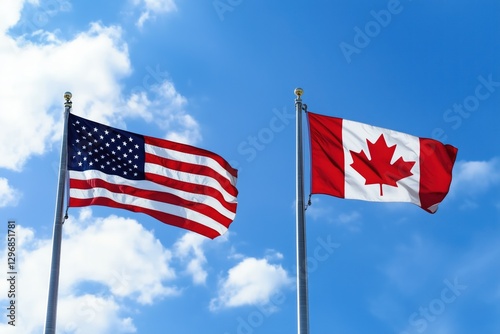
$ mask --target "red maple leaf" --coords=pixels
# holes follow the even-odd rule
[[[392,164],[390,163],[394,154],[397,145],[390,146],[389,148],[382,133],[375,143],[373,143],[367,140],[368,148],[371,158],[369,160],[363,150],[358,153],[351,151],[350,152],[354,162],[350,165],[365,179],[365,185],[376,184],[380,184],[380,196],[383,196],[382,185],[385,184],[391,186],[397,187],[397,181],[412,175],[411,170],[415,163],[415,161],[404,161],[402,157],[398,157],[400,158]]]

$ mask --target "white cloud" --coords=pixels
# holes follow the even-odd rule
[[[122,92],[123,86],[121,81],[133,72],[121,26],[105,26],[99,23],[90,23],[88,30],[79,33],[67,40],[59,37],[57,32],[51,32],[40,29],[30,34],[15,36],[6,33],[8,28],[26,21],[21,12],[26,2],[17,0],[0,2],[0,61],[2,68],[0,98],[4,112],[0,113],[0,142],[4,143],[0,148],[0,167],[16,170],[21,170],[26,161],[33,155],[40,155],[52,148],[52,144],[60,140],[62,131],[63,93],[70,90],[73,94],[73,112],[96,121],[124,128],[126,117],[140,117],[150,122],[154,120],[166,134],[164,137],[194,144],[201,139],[198,123],[185,110],[188,101],[175,88],[174,84],[162,73],[149,71],[139,86],[128,96]],[[148,11],[154,13],[171,10],[176,7],[172,1],[137,1]],[[43,6],[35,1],[31,1],[32,6]]]
[[[282,253],[278,252],[273,249],[267,249],[265,252],[265,259],[269,262],[273,261],[282,260],[284,257]]]
[[[127,333],[134,332],[135,328],[127,305],[135,303],[141,304],[154,302],[166,296],[177,295],[179,290],[165,282],[171,282],[176,276],[170,265],[172,255],[170,251],[164,248],[151,232],[146,230],[135,220],[112,216],[105,218],[93,218],[90,210],[84,209],[78,218],[70,217],[63,226],[64,235],[62,245],[61,267],[57,324],[59,329],[64,330],[79,329],[74,333]],[[37,238],[34,231],[18,225],[16,232],[17,236],[18,278],[17,283],[19,311],[17,330],[23,333],[39,333],[44,324],[47,298],[48,277],[52,244],[50,239]],[[5,247],[1,247],[0,261],[7,263]],[[7,280],[0,280],[1,291],[7,291]],[[8,327],[5,323],[0,324],[0,332],[7,333]],[[7,294],[0,296],[0,302],[5,303]]]
[[[203,268],[207,261],[202,246],[208,239],[200,235],[190,232],[188,232],[175,243],[173,249],[175,256],[180,258],[186,265],[186,272],[192,276],[192,280],[194,284],[205,284],[207,276],[207,271]]]
[[[13,206],[17,205],[18,200],[21,195],[19,191],[15,189],[10,186],[8,180],[0,177],[0,208],[2,207],[9,206]]]
[[[0,34],[3,34],[6,30],[14,25],[19,21],[20,15],[21,10],[26,0],[13,0],[9,1],[2,2],[0,14]]]
[[[58,310],[58,317],[63,324],[59,326],[61,332],[74,333],[135,333],[136,329],[130,317],[119,318],[115,315],[120,311],[120,306],[113,296],[104,297],[87,294],[79,296],[68,296],[61,301]]]
[[[461,161],[457,162],[454,168],[452,181],[449,193],[449,198],[459,198],[462,202],[459,206],[459,210],[473,210],[479,207],[478,200],[479,195],[500,184],[500,158],[493,158],[488,161]]]
[[[210,309],[214,311],[223,308],[237,307],[248,305],[253,305],[268,306],[274,294],[278,293],[284,288],[290,287],[293,281],[281,265],[272,264],[266,259],[259,259],[250,257],[243,260],[235,266],[228,270],[227,277],[221,280],[217,297],[211,300],[210,305]]]
[[[172,12],[178,10],[174,0],[133,0],[133,4],[141,8],[142,12],[136,24],[140,29],[144,24],[145,22],[153,18],[157,15]]]
[[[451,186],[450,194],[454,194],[457,192],[465,192],[468,194],[473,194],[485,191],[490,187],[500,183],[500,159],[494,158],[488,161],[459,161],[454,168],[452,185]]]
[[[71,263],[79,263],[78,267],[64,272],[66,281],[61,283],[61,291],[72,291],[87,280],[104,285],[113,295],[132,298],[140,303],[149,304],[157,298],[178,293],[175,288],[164,286],[163,281],[175,279],[175,271],[169,266],[172,256],[170,251],[163,248],[160,242],[151,232],[147,231],[135,220],[119,217],[113,215],[106,218],[95,218],[89,217],[90,209],[84,209],[82,215],[76,220],[72,219],[66,222],[64,226],[65,237],[70,240],[62,258],[71,268]],[[97,263],[94,259],[100,259]]]
[[[245,258],[246,256],[243,254],[238,252],[235,246],[233,245],[231,246],[230,246],[227,257],[229,259],[239,261]],[[232,231],[228,231],[222,236],[221,237],[225,237],[227,235],[229,234],[227,233]],[[214,239],[217,240],[222,239],[219,237],[220,238]]]
[[[330,218],[333,214],[332,206],[330,205],[326,205],[326,206],[322,204],[320,198],[316,197],[312,197],[314,198],[311,198],[311,204],[307,206],[306,212],[307,216],[310,216],[313,220],[326,219]]]
[[[153,75],[146,75],[146,78],[154,78],[155,83],[150,85],[149,83],[141,87],[136,87],[127,101],[124,115],[131,117],[140,117],[149,122],[153,122],[162,129],[168,131],[165,139],[193,145],[199,143],[201,137],[199,125],[196,120],[185,111],[188,102],[186,98],[179,93],[175,88],[174,84],[167,79],[165,74],[156,69]],[[149,88],[149,94],[147,94],[142,88]],[[152,69],[148,69],[148,73],[152,73]]]
[[[358,211],[352,211],[348,213],[342,213],[333,221],[339,226],[346,227],[349,231],[354,232],[359,232],[361,229],[361,225],[362,225],[360,221],[361,215]]]
[[[184,115],[174,115],[174,122],[180,125],[181,131],[171,131],[167,134],[166,139],[173,141],[189,144],[195,144],[200,141],[201,137],[199,131],[199,127],[197,123],[192,116],[186,114]]]
[[[0,167],[20,170],[27,159],[34,154],[42,154],[49,148],[51,143],[60,138],[61,128],[60,123],[63,111],[63,93],[67,90],[73,91],[76,113],[91,115],[97,122],[108,119],[118,112],[112,103],[120,99],[120,88],[118,80],[131,72],[126,46],[121,39],[121,30],[117,27],[104,27],[94,23],[87,32],[81,33],[70,41],[57,40],[52,42],[37,43],[13,38],[6,35],[0,36],[0,62],[4,65],[0,78],[0,98],[4,112],[0,113],[0,141],[7,144],[0,146],[0,154],[3,158],[0,162]],[[23,75],[18,75],[21,68]],[[0,4],[0,13],[3,9]]]
[[[332,205],[324,205],[318,197],[312,198],[311,205],[307,207],[306,214],[314,220],[322,220],[333,224],[337,226],[345,228],[352,232],[359,232],[361,229],[361,214],[357,211],[353,211],[346,213],[341,213],[335,212]]]

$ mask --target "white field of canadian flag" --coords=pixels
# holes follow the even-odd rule
[[[308,116],[311,145],[311,156],[312,194],[325,194],[343,198],[382,202],[408,202],[413,203],[433,214],[448,192],[451,182],[453,165],[456,159],[457,149],[450,145],[445,145],[433,139],[421,138],[404,133],[343,119],[316,114],[309,112]]]

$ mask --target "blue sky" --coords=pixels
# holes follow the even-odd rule
[[[73,92],[73,113],[135,132],[190,143],[218,153],[239,169],[239,203],[237,215],[227,234],[213,241],[134,213],[102,207],[69,210],[70,218],[64,225],[57,333],[296,333],[295,246],[295,140],[294,87],[304,88],[303,100],[311,111],[366,123],[452,144],[459,149],[451,191],[434,216],[411,204],[371,203],[316,195],[306,214],[307,228],[311,333],[336,333],[459,334],[500,332],[500,249],[500,152],[498,145],[500,94],[500,4],[497,0],[465,1],[430,1],[418,0],[281,2],[232,0],[194,2],[178,0],[133,0],[101,3],[59,0],[13,0],[0,3],[0,214],[6,234],[8,219],[17,221],[18,309],[16,328],[8,325],[5,315],[0,323],[1,333],[41,333],[45,317],[64,91]],[[5,279],[0,280],[0,304],[5,311],[8,287]],[[0,242],[0,261],[7,266],[6,238]],[[308,158],[306,154],[306,193],[309,189]]]

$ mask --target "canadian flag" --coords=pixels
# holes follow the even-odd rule
[[[432,139],[422,138],[399,132],[339,118],[331,117],[307,112],[308,117],[311,147],[312,194],[325,194],[343,198],[383,202],[411,202],[431,213],[436,212],[438,205],[448,193],[452,177],[452,169],[456,158],[457,148]]]

